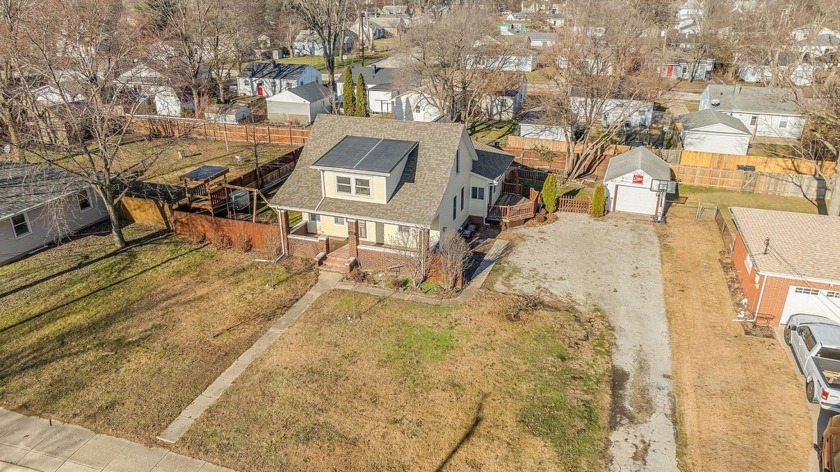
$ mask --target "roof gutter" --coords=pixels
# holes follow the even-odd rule
[[[364,221],[368,221],[394,225],[404,225],[424,229],[431,229],[431,224],[423,224],[411,223],[403,221],[398,221],[388,220],[366,216],[329,212],[322,212],[316,207],[315,209],[311,209],[292,207],[269,204],[270,207],[276,210],[288,210],[297,211],[305,213],[317,213],[320,215],[339,217]],[[319,202],[320,207],[321,202]]]

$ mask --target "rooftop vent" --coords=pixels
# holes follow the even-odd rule
[[[711,101],[711,105],[712,107],[716,107],[720,106],[720,100],[718,99],[712,99]]]

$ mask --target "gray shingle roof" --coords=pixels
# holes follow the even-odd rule
[[[429,226],[435,219],[451,174],[455,155],[465,131],[462,124],[446,124],[374,119],[322,114],[316,119],[295,170],[271,200],[271,205],[277,207],[366,219]],[[386,204],[331,198],[322,199],[320,173],[311,166],[344,138],[351,135],[356,136],[391,139],[418,142],[417,152],[410,153],[400,182],[391,198]]]
[[[679,117],[684,129],[691,130],[719,124],[726,126],[744,134],[751,135],[749,129],[739,120],[725,113],[720,112],[715,109],[708,109],[686,114]]]
[[[300,86],[288,89],[288,92],[297,96],[310,103],[320,100],[326,97],[330,97],[333,92],[327,87],[317,82],[314,82],[306,84]]]
[[[248,78],[290,79],[291,80],[297,79],[306,69],[312,67],[304,64],[291,64],[264,62],[253,62],[249,64],[240,72],[239,77]]]
[[[472,172],[488,179],[495,179],[503,174],[510,166],[514,160],[514,156],[497,148],[473,141],[474,146],[479,160],[473,161]]]
[[[719,85],[708,85],[709,100],[719,100],[721,105],[714,107],[720,111],[769,114],[798,115],[803,114],[797,104],[794,92],[786,89],[766,87]]]
[[[605,176],[603,181],[608,181],[638,170],[642,170],[654,179],[665,180],[671,180],[671,172],[669,164],[659,157],[644,147],[638,147],[614,157],[609,162]]]
[[[61,197],[77,192],[85,187],[85,183],[71,174],[59,168],[40,165],[13,163],[0,163],[0,220],[6,219],[12,216],[42,205]]]
[[[364,67],[358,66],[352,68],[351,72],[353,77],[354,84],[358,79],[360,72],[364,78],[366,86],[392,84],[394,81],[394,72],[396,69],[377,66],[368,66]],[[337,79],[337,83],[344,83],[345,80],[343,72],[342,75]]]
[[[779,211],[732,207],[730,211],[737,228],[743,239],[753,261],[759,271],[793,276],[797,278],[801,276],[840,282],[840,218],[830,216]],[[764,254],[765,238],[770,238],[767,254]]]

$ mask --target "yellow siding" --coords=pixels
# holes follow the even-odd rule
[[[379,203],[387,203],[387,187],[386,178],[382,176],[374,176],[356,173],[324,171],[324,191],[327,198],[332,198],[359,201],[363,201]],[[367,179],[370,180],[371,196],[360,196],[336,192],[336,176]]]

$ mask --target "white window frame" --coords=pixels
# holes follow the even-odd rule
[[[471,198],[475,200],[485,200],[485,188],[483,187],[477,187],[473,186],[471,190]]]
[[[309,215],[309,222],[320,223],[321,220],[320,215],[321,214],[311,213]]]
[[[795,293],[799,294],[814,295],[819,295],[821,290],[805,287],[795,287]]]
[[[826,291],[826,297],[829,298],[836,298],[840,299],[840,291]]]
[[[787,129],[789,121],[788,120],[786,117],[781,117],[779,121],[779,128],[782,129]]]
[[[752,273],[753,266],[753,262],[749,254],[748,253],[744,261],[746,267],[748,272],[748,274]]]
[[[757,126],[758,122],[758,116],[756,115],[751,115],[750,122],[750,126]]]
[[[28,213],[24,213],[17,215],[13,215],[9,220],[12,227],[13,234],[15,235],[15,239],[18,240],[26,237],[32,234],[32,230],[30,222],[28,217]],[[23,216],[26,226],[27,232],[19,235],[16,229],[16,225],[14,222],[14,218],[19,216]]]
[[[338,226],[342,226],[346,225],[346,219],[343,217],[339,217],[335,216],[334,218],[333,216],[334,224]]]
[[[77,194],[77,199],[79,206],[80,212],[85,212],[93,208],[93,202],[90,196],[90,192],[86,189],[81,189]],[[88,207],[82,207],[82,194],[84,194],[84,200],[87,201]]]
[[[366,197],[372,197],[372,179],[368,178],[353,178],[353,194],[357,196]],[[359,193],[359,189],[360,187],[358,182],[361,180],[367,181],[367,193]]]
[[[456,151],[455,162],[455,173],[457,176],[460,172],[460,149]]]
[[[354,178],[346,176],[341,176],[337,175],[335,180],[336,186],[336,193],[338,194],[353,195],[354,193],[353,188],[354,190]],[[339,183],[339,179],[346,179],[350,181],[347,185],[349,191],[344,191],[340,190],[340,186],[346,186],[342,183]]]

